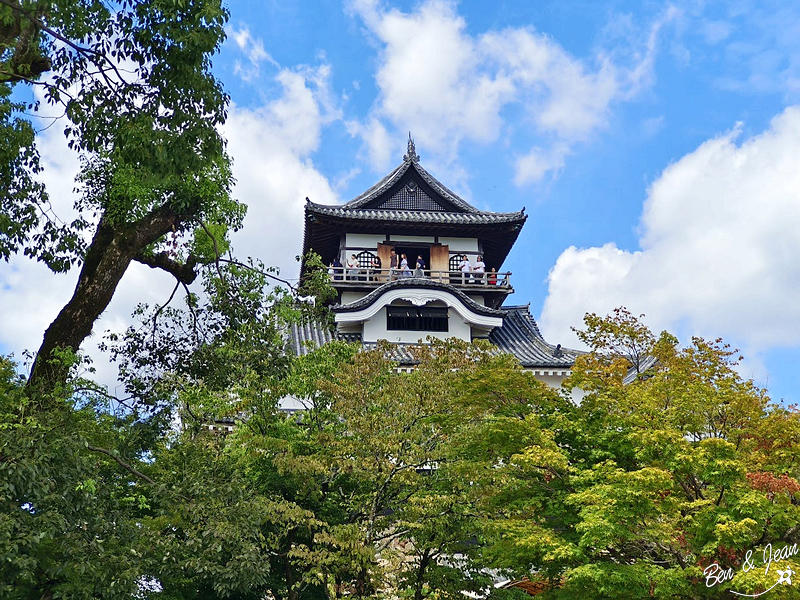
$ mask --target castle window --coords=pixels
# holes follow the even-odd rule
[[[449,332],[448,313],[447,307],[422,307],[404,306],[400,307],[391,306],[387,308],[387,330],[421,331],[442,332]]]
[[[363,251],[356,255],[356,258],[359,268],[366,269],[373,268],[375,264],[375,260],[379,257],[375,253],[368,251]]]
[[[460,272],[460,263],[462,259],[463,254],[452,254],[449,259],[449,271],[454,272]]]

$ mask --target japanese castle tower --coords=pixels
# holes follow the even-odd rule
[[[395,344],[392,358],[402,366],[413,366],[413,358],[405,348],[430,336],[437,338],[488,339],[500,350],[513,354],[523,368],[554,388],[567,376],[578,352],[545,342],[527,306],[506,306],[504,302],[513,291],[511,274],[502,267],[528,216],[523,211],[508,213],[487,212],[476,209],[447,188],[422,167],[409,134],[408,150],[401,164],[370,189],[345,204],[333,206],[306,202],[303,254],[313,249],[327,265],[334,265],[329,271],[337,297],[332,309],[335,316],[334,332],[314,325],[296,326],[291,334],[295,353],[302,354],[335,338],[356,341],[373,348],[379,339]],[[401,268],[403,254],[407,257],[408,269]],[[418,256],[423,260],[424,269],[416,269]],[[394,252],[397,267],[392,269]]]

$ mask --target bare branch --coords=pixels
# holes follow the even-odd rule
[[[219,261],[222,262],[235,265],[244,268],[254,271],[274,280],[284,284],[293,291],[297,292],[296,286],[295,286],[287,280],[281,278],[259,269],[236,260],[220,258]]]

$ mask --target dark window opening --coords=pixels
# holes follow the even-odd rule
[[[430,246],[411,246],[401,242],[397,242],[395,248],[396,253],[398,257],[398,266],[400,263],[400,258],[403,253],[407,255],[408,266],[411,271],[416,270],[417,261],[417,257],[421,256],[426,266],[425,265],[426,276],[431,268],[430,263]]]
[[[449,331],[448,310],[446,307],[407,307],[387,307],[387,330],[422,331],[445,332]]]

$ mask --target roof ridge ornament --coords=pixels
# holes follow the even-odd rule
[[[410,130],[409,132],[408,141],[407,154],[403,158],[404,161],[412,162],[415,163],[419,162],[419,157],[416,153],[415,146]]]

